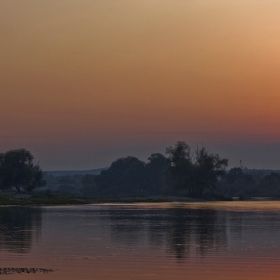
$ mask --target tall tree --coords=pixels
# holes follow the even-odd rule
[[[43,186],[45,183],[42,172],[41,168],[38,164],[34,164],[34,158],[32,154],[28,151],[24,149],[19,149],[15,150],[11,150],[5,153],[0,154],[0,185],[2,189],[10,189],[14,186],[19,193],[21,189],[28,190],[32,190],[36,187]]]
[[[162,154],[158,153],[154,153],[148,158],[149,162],[147,163],[145,167],[146,171],[145,178],[145,186],[147,189],[147,193],[156,194],[161,194],[164,192],[165,182],[166,173],[168,165],[167,164],[167,159]]]
[[[185,142],[179,141],[175,144],[175,147],[169,147],[166,149],[166,153],[168,156],[167,161],[169,165],[169,170],[170,174],[173,179],[176,188],[181,189],[185,189],[189,191],[192,189],[193,175],[193,165],[190,150],[190,148]]]
[[[225,170],[228,164],[228,160],[221,158],[218,154],[214,154],[210,153],[203,147],[196,150],[193,165],[194,163],[193,176],[194,181],[192,186],[193,187],[192,192],[193,195],[198,197],[202,196],[204,191],[207,190],[211,192],[216,189],[217,183],[219,178],[225,175]]]
[[[184,142],[177,142],[174,148],[172,147],[167,148],[166,153],[170,156],[168,157],[169,167],[170,173],[174,180],[176,188],[186,189],[190,195],[197,197],[201,197],[207,189],[211,192],[216,188],[217,182],[219,177],[225,175],[225,170],[228,164],[228,160],[226,159],[220,158],[220,156],[216,154],[209,153],[205,148],[197,149],[193,157],[191,155],[190,147]]]

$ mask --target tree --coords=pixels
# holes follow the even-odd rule
[[[147,163],[145,167],[146,171],[145,176],[145,185],[148,193],[156,194],[160,194],[163,193],[165,185],[165,180],[167,168],[168,167],[166,158],[163,155],[159,153],[154,153],[148,158],[149,162]]]
[[[11,150],[5,153],[0,154],[0,187],[3,189],[10,189],[14,186],[19,193],[22,189],[30,191],[37,187],[45,185],[45,181],[43,180],[43,176],[41,168],[38,164],[33,163],[34,159],[33,155],[28,151],[24,149],[19,149],[15,150]]]
[[[165,150],[168,155],[167,161],[169,165],[169,171],[172,178],[174,182],[175,187],[179,189],[185,189],[189,191],[191,190],[193,178],[192,179],[193,171],[193,166],[191,157],[190,148],[185,142],[179,141],[175,144],[175,147],[169,147]]]
[[[202,196],[205,190],[212,192],[216,189],[217,183],[219,178],[225,175],[225,170],[228,164],[228,160],[220,158],[219,154],[215,154],[209,153],[203,146],[201,149],[197,149],[195,153],[193,173],[193,177],[194,181],[192,185],[192,194],[198,197]]]
[[[273,172],[268,175],[265,176],[259,183],[259,185],[258,185],[262,196],[277,197],[279,198],[280,196],[280,174],[275,172]]]
[[[259,191],[256,185],[256,181],[251,174],[245,173],[244,174],[244,170],[238,167],[237,167],[230,169],[228,173],[226,175],[222,183],[223,186],[227,195],[232,196],[246,197],[247,196],[258,195]]]
[[[186,189],[189,193],[191,195],[195,197],[201,197],[206,190],[213,192],[217,186],[218,178],[225,175],[225,170],[228,164],[228,160],[220,158],[220,156],[216,154],[209,153],[205,148],[197,149],[193,157],[191,155],[190,147],[184,142],[178,142],[176,143],[174,148],[172,147],[167,148],[166,153],[170,156],[168,157],[169,167],[170,173],[174,180],[176,188]]]
[[[100,175],[96,176],[96,182],[98,190],[101,194],[108,194],[112,195],[119,194],[124,195],[139,194],[143,193],[144,185],[145,163],[141,161],[135,157],[129,156],[124,158],[120,158],[113,162],[107,170],[103,170]]]

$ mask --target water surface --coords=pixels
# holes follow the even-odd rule
[[[0,207],[0,248],[1,268],[36,268],[53,269],[51,273],[26,273],[0,276],[5,279],[113,279],[192,279],[196,280],[209,279],[279,279],[280,273],[279,263],[280,259],[280,202],[257,202],[167,203],[114,204],[46,207]]]

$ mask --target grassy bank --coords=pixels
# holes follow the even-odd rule
[[[35,194],[31,193],[24,193],[20,194],[12,192],[1,192],[0,195],[0,205],[23,205],[21,206],[28,205],[64,205],[83,204],[88,202],[83,199],[77,195],[60,194],[38,193]]]
[[[225,200],[227,199],[212,198],[208,198],[200,199],[182,196],[167,196],[163,195],[153,196],[118,196],[96,197],[88,197],[76,194],[66,194],[45,192],[39,193],[20,193],[22,194],[11,192],[0,192],[0,205],[61,205],[77,205],[81,204],[102,203],[128,203],[151,202],[199,202],[215,200]]]

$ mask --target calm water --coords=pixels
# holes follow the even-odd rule
[[[120,205],[99,205],[51,207],[0,207],[0,268],[39,268],[54,269],[49,273],[0,275],[4,279],[84,279],[113,279],[195,279],[255,279],[280,279],[280,202],[226,202],[222,203],[195,203],[177,204],[171,203]]]

